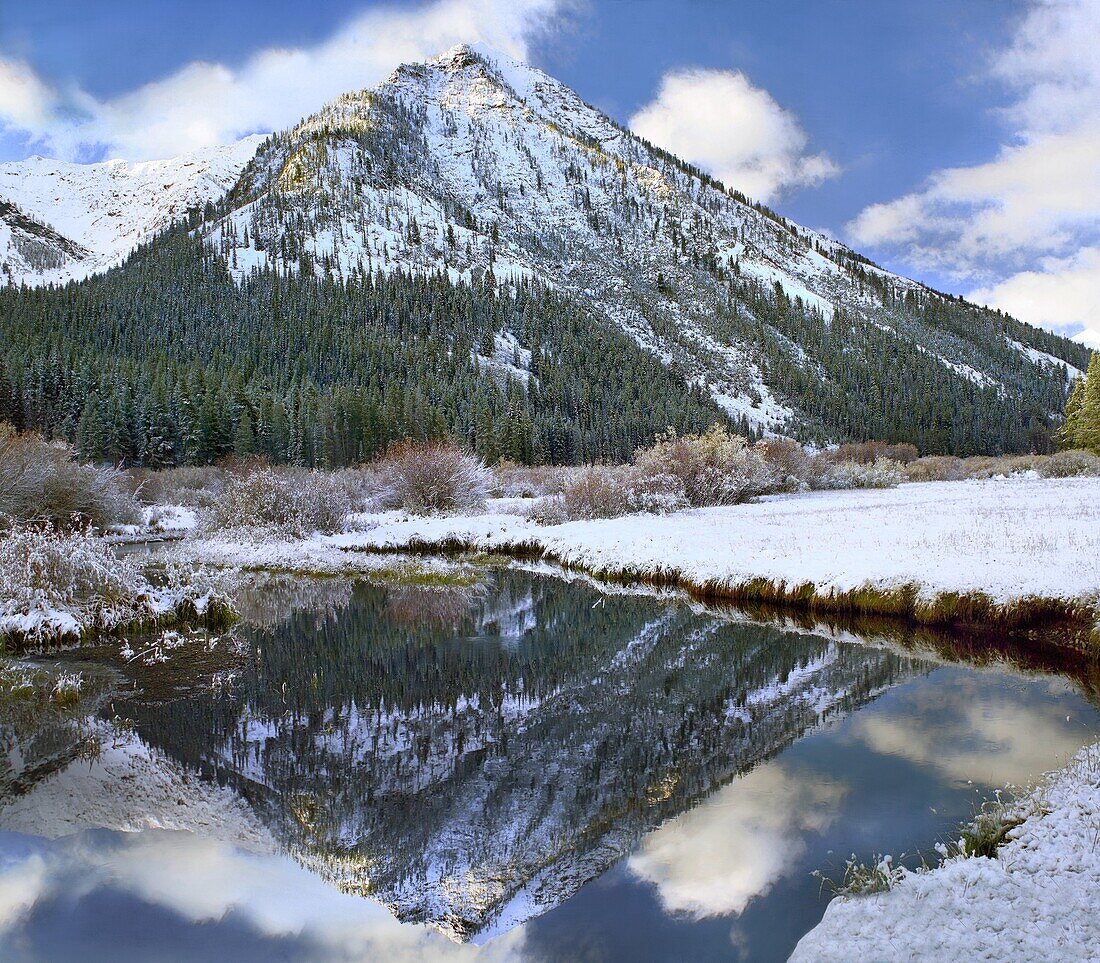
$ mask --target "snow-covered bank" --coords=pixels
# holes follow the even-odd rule
[[[821,492],[770,497],[753,504],[693,510],[663,516],[639,515],[545,526],[508,511],[474,516],[416,517],[394,512],[355,516],[353,531],[316,540],[321,544],[349,551],[460,549],[542,556],[597,575],[667,582],[716,597],[794,603],[817,609],[903,615],[925,622],[1021,625],[1035,619],[1070,616],[1086,627],[1096,619],[1100,589],[1100,479],[1016,479],[912,484],[893,489]]]
[[[931,872],[905,874],[889,891],[870,896],[833,900],[820,924],[800,941],[791,961],[904,960],[1095,960],[1100,941],[1100,917],[1095,910],[1100,900],[1100,743],[1085,747],[1068,767],[1050,775],[1048,782],[1017,804],[1030,815],[1010,833],[995,858],[953,857]]]
[[[228,597],[203,572],[170,568],[161,582],[155,585],[132,557],[117,556],[103,539],[86,532],[58,532],[47,529],[16,527],[0,536],[0,643],[19,649],[77,643],[91,635],[191,623],[215,625],[231,620],[232,612]]]

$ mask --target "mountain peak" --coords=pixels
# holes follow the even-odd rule
[[[535,282],[583,305],[596,324],[609,325],[669,367],[693,390],[704,392],[742,428],[799,435],[817,442],[849,436],[855,423],[894,433],[893,410],[914,404],[919,385],[937,385],[938,401],[922,410],[957,412],[952,430],[962,431],[979,406],[1004,407],[995,417],[1012,420],[1008,401],[1026,391],[1035,419],[1049,419],[1062,403],[1068,365],[1087,365],[1085,349],[943,298],[910,280],[891,274],[837,242],[752,203],[691,165],[644,142],[543,72],[484,45],[463,43],[424,63],[404,65],[379,87],[338,98],[233,165],[147,163],[101,186],[81,170],[82,220],[49,222],[59,233],[98,251],[103,231],[114,258],[197,203],[225,196],[215,218],[195,229],[239,280],[257,269],[351,278],[382,272],[448,277],[455,282]],[[522,361],[537,349],[507,327],[480,342],[480,356],[500,377],[535,378]],[[72,202],[56,200],[71,185],[63,178],[38,177],[47,210],[62,215]],[[890,406],[875,402],[863,383],[899,384]],[[944,447],[944,428],[937,422],[919,426],[929,444]],[[42,263],[38,240],[21,235],[10,249],[26,248]],[[12,279],[32,272],[16,260]]]

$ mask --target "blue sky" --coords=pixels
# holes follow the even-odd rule
[[[292,121],[346,87],[374,84],[401,60],[425,56],[460,40],[482,40],[527,58],[615,117],[764,199],[799,222],[828,230],[897,270],[1067,331],[1100,326],[1092,312],[1100,299],[1100,80],[1092,47],[1100,25],[1100,0],[700,0],[431,0],[419,3],[178,0],[45,0],[36,4],[0,0],[0,161],[49,152],[80,160],[163,155]]]

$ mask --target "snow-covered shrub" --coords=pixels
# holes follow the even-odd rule
[[[505,460],[495,465],[492,470],[492,494],[499,497],[534,497],[561,494],[574,471],[572,468],[550,465],[526,466]]]
[[[1000,456],[972,456],[962,460],[963,477],[969,479],[986,479],[1019,475],[1035,469],[1038,463],[1043,460],[1041,456],[1029,455],[1004,455]]]
[[[384,509],[390,493],[390,483],[386,474],[376,463],[337,470],[331,473],[331,483],[346,495],[349,512],[374,512]]]
[[[201,512],[201,528],[207,532],[228,529],[277,529],[290,535],[301,536],[319,531],[329,533],[341,530],[346,515],[355,507],[347,485],[348,478],[342,474],[297,468],[255,465],[242,473],[230,475],[219,498]]]
[[[814,468],[814,461],[805,449],[795,441],[788,439],[763,439],[753,447],[763,458],[771,471],[772,477],[769,490],[775,492],[792,492],[804,490],[809,487]]]
[[[137,523],[139,516],[139,505],[128,489],[124,475],[115,469],[78,463],[72,448],[62,441],[48,441],[33,433],[17,433],[8,425],[0,423],[0,516],[23,521],[40,521],[58,527],[78,527],[89,524],[101,528],[114,524]]]
[[[666,514],[690,507],[682,481],[678,476],[667,473],[655,474],[644,472],[636,466],[624,472],[625,497],[628,511],[655,514]]]
[[[897,462],[886,459],[879,459],[873,463],[841,462],[830,465],[815,479],[815,487],[823,489],[859,489],[895,487],[906,479],[902,466]]]
[[[628,495],[627,477],[630,470],[623,466],[603,466],[595,465],[581,468],[573,473],[560,497],[560,504],[566,518],[572,520],[616,517],[632,511]]]
[[[536,524],[547,526],[562,524],[571,520],[566,513],[563,496],[559,494],[544,497],[536,501],[526,513],[526,517]]]
[[[670,475],[680,479],[686,499],[692,506],[726,505],[739,503],[770,490],[775,483],[775,475],[760,451],[750,447],[745,439],[716,424],[703,434],[678,436],[672,431],[659,435],[652,447],[639,450],[635,458],[635,468],[644,475],[657,476]]]
[[[1100,476],[1100,457],[1089,451],[1077,449],[1058,452],[1041,461],[1035,467],[1040,476],[1047,478],[1060,478],[1084,476]]]
[[[406,441],[392,448],[377,465],[386,480],[387,491],[385,499],[389,504],[409,511],[426,514],[439,512],[476,511],[483,508],[490,489],[490,473],[481,461],[452,442],[437,440],[426,442]]]

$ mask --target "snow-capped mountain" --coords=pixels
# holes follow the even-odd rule
[[[402,66],[376,88],[343,95],[288,131],[170,162],[76,166],[38,159],[0,168],[0,251],[12,280],[34,283],[85,276],[119,261],[130,248],[176,217],[224,192],[194,228],[239,281],[258,269],[351,279],[377,271],[446,276],[464,282],[536,280],[599,324],[610,324],[667,365],[677,384],[700,388],[742,428],[790,434],[814,443],[871,436],[913,441],[929,451],[1017,450],[1048,444],[1066,400],[1067,383],[1088,363],[1085,347],[888,272],[837,241],[784,218],[630,132],[537,69],[485,49],[460,46],[427,63]],[[556,350],[525,342],[519,326],[478,336],[476,356],[486,376],[530,389],[532,353]]]
[[[0,283],[59,283],[84,277],[118,264],[137,246],[185,214],[187,210],[217,200],[235,183],[242,169],[265,138],[257,134],[226,146],[201,150],[172,159],[132,163],[117,159],[95,164],[78,164],[36,156],[23,161],[0,164]]]
[[[1093,328],[1087,328],[1073,336],[1073,340],[1094,350],[1100,351],[1100,330]]]
[[[585,301],[695,383],[704,386],[721,406],[755,426],[773,430],[805,416],[792,401],[790,383],[806,371],[827,382],[830,366],[787,317],[773,319],[753,301],[786,298],[777,312],[810,315],[816,339],[824,338],[838,309],[849,324],[872,325],[886,342],[867,349],[879,357],[900,341],[941,367],[941,375],[1014,395],[1014,380],[1045,366],[1062,381],[1066,366],[1021,335],[987,331],[998,323],[992,313],[981,315],[978,333],[928,322],[921,314],[928,302],[953,303],[916,282],[885,271],[831,238],[794,224],[632,134],[543,72],[491,51],[462,45],[425,64],[402,66],[380,87],[343,96],[262,147],[230,194],[223,218],[206,231],[237,272],[272,263],[347,276],[357,270],[443,271],[469,281],[490,270],[496,279],[537,278]]]

